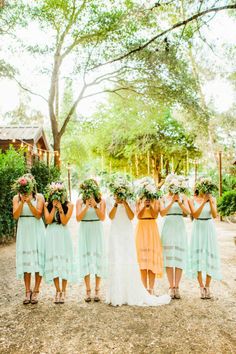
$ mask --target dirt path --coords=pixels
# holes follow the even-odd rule
[[[215,295],[214,299],[208,301],[199,299],[197,283],[184,278],[181,286],[182,300],[175,300],[169,305],[156,308],[143,308],[123,306],[119,308],[108,306],[103,303],[95,304],[87,304],[83,303],[84,289],[82,285],[69,285],[67,301],[64,305],[53,305],[52,300],[54,292],[53,287],[42,284],[40,302],[35,306],[22,306],[23,290],[23,283],[15,278],[15,244],[0,248],[0,277],[1,281],[0,300],[0,353],[50,353],[54,354],[81,353],[179,353],[183,354],[190,353],[212,354],[225,353],[236,353],[236,249],[233,238],[236,234],[236,226],[223,223],[217,223],[222,262],[223,282],[213,282],[212,286]],[[157,283],[157,290],[160,294],[166,292],[168,288],[166,278]],[[191,230],[191,222],[188,221],[188,229]],[[103,287],[103,293],[105,289],[105,281]],[[75,227],[72,222],[73,232]]]

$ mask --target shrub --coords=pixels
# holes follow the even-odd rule
[[[43,162],[42,161],[38,161],[32,166],[31,170],[31,174],[34,176],[37,183],[37,189],[38,193],[40,193],[44,194],[46,186],[53,181],[56,181],[60,179],[60,173],[59,169],[53,166],[49,166],[49,167]]]
[[[221,216],[229,216],[234,214],[235,212],[236,214],[236,190],[230,190],[232,191],[225,192],[219,200],[218,203],[218,210]]]
[[[12,190],[12,185],[15,180],[16,179],[23,175],[26,171],[25,158],[24,160],[23,152],[19,151],[15,151],[11,146],[5,153],[0,151],[0,207],[1,212],[0,215],[0,243],[6,242],[11,238],[15,236],[15,230],[16,222],[12,216],[12,199],[15,193]]]

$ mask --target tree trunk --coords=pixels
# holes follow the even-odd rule
[[[61,139],[59,134],[57,134],[53,136],[54,144],[53,143],[54,151],[55,151],[54,154],[54,166],[59,168],[60,170],[60,163],[61,165],[60,156],[60,149]]]

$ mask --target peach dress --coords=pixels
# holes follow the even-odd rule
[[[163,259],[161,241],[156,220],[152,216],[149,208],[146,208],[142,216],[142,219],[139,219],[136,229],[136,242],[137,256],[140,270],[151,270],[157,276],[155,277],[161,278],[163,274]]]

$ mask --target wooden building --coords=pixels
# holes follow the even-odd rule
[[[49,165],[49,146],[47,142],[45,134],[42,127],[36,126],[0,126],[0,150],[5,151],[12,145],[16,149],[24,149],[24,154],[28,167],[31,167],[35,161],[41,160],[45,162]]]

